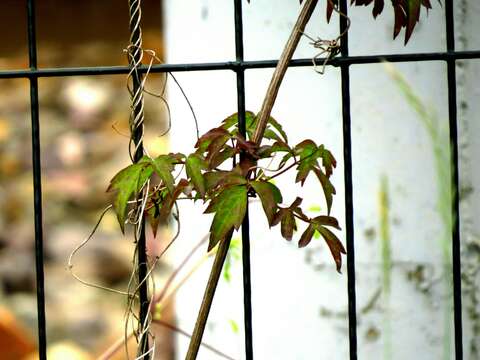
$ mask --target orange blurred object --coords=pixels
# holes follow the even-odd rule
[[[1,360],[18,360],[35,351],[36,347],[34,341],[29,334],[18,321],[13,314],[6,309],[7,308],[0,307],[0,338]]]

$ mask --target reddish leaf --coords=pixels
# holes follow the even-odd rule
[[[315,229],[320,233],[325,240],[328,246],[336,264],[337,271],[340,272],[341,268],[342,262],[341,254],[346,254],[346,251],[343,245],[333,232],[326,228],[322,226],[315,225]]]
[[[284,238],[289,241],[291,240],[293,236],[293,232],[297,230],[297,228],[295,218],[292,211],[288,210],[285,214],[281,221],[281,233]]]
[[[230,171],[214,171],[210,172],[207,172],[203,175],[205,180],[206,192],[212,192],[218,185],[221,181],[229,172]]]
[[[221,151],[225,148],[226,142],[230,139],[230,135],[222,135],[213,139],[208,146],[206,150],[207,154],[206,156],[206,160],[209,164],[210,168],[213,168],[210,164],[213,158],[215,158],[218,154]]]
[[[299,155],[300,157],[299,163],[297,167],[297,171],[296,182],[300,182],[302,186],[303,185],[309,173],[314,170],[314,168],[318,166],[317,158],[321,153],[314,142],[311,140],[304,140],[295,147],[295,153]]]
[[[416,24],[419,20],[421,4],[421,0],[407,0],[407,21],[405,37],[405,44],[406,44],[411,36],[411,35]]]
[[[206,187],[205,180],[202,174],[202,170],[204,170],[207,168],[207,164],[201,155],[195,153],[188,156],[185,162],[186,174],[191,180],[196,191],[203,197],[206,191]]]
[[[201,153],[205,152],[212,142],[219,137],[230,136],[229,132],[223,128],[219,127],[220,128],[214,128],[210,130],[199,138],[195,144],[195,148],[198,148]]]
[[[303,233],[298,243],[298,247],[302,248],[303,247],[307,246],[310,243],[315,232],[315,229],[313,225],[311,224],[310,224]]]
[[[273,222],[275,213],[278,207],[278,203],[282,203],[282,196],[280,190],[273,184],[269,182],[261,181],[254,181],[250,183],[250,184],[259,196],[265,213],[269,224],[271,227]]]
[[[236,151],[231,147],[227,145],[221,151],[217,152],[210,157],[209,160],[209,169],[215,169],[228,159],[233,157],[236,153]]]
[[[280,223],[283,218],[287,213],[290,210],[287,208],[280,208],[278,212],[276,213],[275,214],[272,220],[271,226],[274,226]]]
[[[318,225],[330,226],[335,228],[339,230],[341,230],[341,229],[336,218],[329,216],[321,215],[323,216],[318,216],[312,219],[312,222]]]
[[[337,164],[336,160],[331,152],[323,147],[323,144],[322,147],[322,153],[321,151],[322,162],[323,168],[324,166],[326,176],[329,177],[331,176],[333,172],[333,168],[335,168]]]
[[[405,45],[408,42],[419,19],[422,5],[428,10],[432,8],[430,0],[391,0],[392,2],[394,13],[394,38],[396,38],[400,32],[402,28],[406,28],[405,35]],[[373,2],[374,4],[372,12],[373,17],[375,18],[384,10],[384,0],[352,0],[352,4],[359,6],[365,6],[369,5]],[[332,4],[327,0],[327,20],[333,10]]]

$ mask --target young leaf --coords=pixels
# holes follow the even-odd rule
[[[174,164],[176,160],[170,155],[161,155],[151,161],[154,170],[163,182],[166,187],[171,194],[174,190],[174,180],[173,176],[171,172],[172,172],[174,168]]]
[[[207,170],[207,165],[204,159],[200,155],[193,153],[195,154],[190,154],[187,158],[185,163],[186,171],[187,176],[190,178],[196,191],[203,197],[206,191],[206,187],[205,180],[202,174],[202,170]]]
[[[297,167],[297,173],[296,182],[300,182],[302,186],[303,185],[308,175],[314,168],[318,166],[317,158],[320,154],[316,145],[312,140],[304,140],[295,147],[295,151],[300,157],[300,161]]]
[[[311,241],[315,231],[314,225],[310,224],[303,233],[298,243],[298,247],[302,248],[303,247],[307,246]]]
[[[288,210],[282,219],[281,222],[281,233],[284,238],[289,241],[291,240],[293,236],[293,232],[297,230],[297,226],[296,223],[295,218],[292,211]]]
[[[288,144],[288,139],[287,135],[283,129],[283,128],[279,122],[277,121],[272,117],[270,117],[268,121],[277,131],[281,136],[283,141],[287,144]]]
[[[278,207],[278,203],[282,203],[282,196],[280,190],[274,185],[268,182],[262,181],[254,181],[250,183],[250,184],[259,196],[269,224],[271,227],[274,217],[275,213]]]
[[[342,261],[341,254],[346,254],[346,251],[343,245],[333,232],[323,226],[318,225],[314,225],[316,230],[320,233],[325,240],[335,261],[337,270],[339,273],[341,269]]]
[[[321,151],[322,162],[323,168],[324,166],[326,176],[329,177],[331,176],[333,172],[333,168],[335,168],[337,164],[336,160],[331,152],[322,146],[322,153]]]
[[[235,149],[227,145],[226,145],[223,150],[216,153],[212,155],[213,156],[209,158],[209,169],[215,169],[225,161],[228,159],[232,158],[236,153]]]
[[[213,141],[220,137],[229,137],[230,135],[228,131],[220,127],[216,128],[214,128],[210,130],[199,138],[196,143],[194,147],[198,149],[197,152],[201,154],[202,154],[206,151]]]
[[[230,135],[223,135],[217,137],[211,141],[206,150],[207,154],[206,156],[206,160],[209,165],[210,170],[211,169],[215,168],[215,159],[221,151],[225,149],[227,141],[230,139]]]
[[[318,216],[312,219],[312,222],[318,225],[330,226],[335,228],[339,230],[341,230],[341,229],[336,218],[329,216],[321,215],[323,216]]]
[[[318,168],[315,168],[313,169],[319,180],[323,189],[327,205],[327,213],[330,214],[330,212],[333,200],[333,195],[337,193],[334,187],[326,175]]]
[[[148,164],[144,162],[138,162],[140,163],[133,164],[125,168],[115,175],[107,189],[107,192],[116,191],[116,195],[114,199],[113,206],[122,231],[124,234],[124,226],[126,218],[126,211],[128,202],[132,196],[138,192],[146,181],[152,174],[152,168],[148,166]]]
[[[212,171],[204,173],[204,177],[206,188],[206,192],[209,193],[213,191],[220,183],[230,172],[231,171]]]
[[[212,199],[205,213],[209,213],[216,212],[210,228],[210,238],[208,250],[211,250],[219,241],[223,240],[230,231],[234,228],[238,230],[242,222],[245,215],[247,203],[247,187],[244,185],[237,185],[235,186],[227,187],[216,197]]]

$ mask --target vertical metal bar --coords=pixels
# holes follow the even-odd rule
[[[139,300],[140,304],[139,313],[139,318],[140,330],[144,331],[144,325],[148,316],[149,309],[148,288],[148,283],[146,280],[148,272],[145,227],[145,220],[142,218],[140,233],[137,244],[138,277],[139,287]],[[130,65],[139,64],[141,60],[141,52],[139,51],[142,43],[140,22],[141,18],[141,0],[129,0],[130,22],[130,43],[138,47],[133,50],[133,58],[130,58]],[[141,88],[142,76],[140,72],[135,71],[132,73],[133,93],[133,101],[134,105],[133,114],[133,119],[143,118],[143,96]],[[143,140],[143,126],[135,126],[134,124],[132,138],[135,145],[135,151],[133,159],[136,164],[144,155]],[[148,334],[145,334],[141,339],[138,353],[143,355],[147,353],[149,348],[148,339]],[[150,354],[141,357],[146,360],[150,359]]]
[[[345,202],[346,237],[347,253],[348,296],[349,339],[350,360],[357,360],[357,327],[356,304],[355,258],[354,237],[354,221],[353,198],[352,171],[351,129],[350,92],[350,88],[349,65],[344,63],[341,67],[342,109],[343,117],[343,142],[344,164]],[[344,34],[341,40],[341,55],[346,57],[349,53],[348,48],[348,34],[347,29],[348,25],[346,16],[347,14],[347,0],[340,0],[340,10],[345,16],[340,15],[340,33]]]
[[[242,224],[242,250],[243,272],[244,313],[245,341],[245,356],[247,360],[253,360],[252,329],[252,312],[251,289],[250,245],[249,222],[249,213],[247,204],[246,214]],[[237,94],[238,116],[238,125],[240,134],[246,137],[245,102],[245,89],[244,68],[237,68],[236,72],[237,78]],[[236,56],[237,62],[242,62],[244,58],[243,33],[242,8],[241,0],[234,0],[235,34]],[[243,153],[240,155],[243,160],[244,154]]]
[[[447,60],[448,96],[449,118],[449,129],[451,153],[452,160],[451,165],[452,187],[452,201],[451,205],[452,217],[452,259],[453,265],[452,269],[453,275],[454,317],[455,341],[455,359],[459,360],[463,359],[462,326],[461,264],[461,253],[459,210],[459,176],[458,153],[457,109],[456,70],[455,58]],[[455,52],[454,13],[453,0],[445,0],[446,29],[446,33],[447,53]]]
[[[33,176],[34,198],[34,218],[35,240],[36,281],[37,293],[38,340],[39,360],[47,360],[46,351],[47,346],[46,337],[45,302],[44,271],[43,232],[42,196],[41,175],[41,160],[40,137],[39,112],[38,87],[38,79],[35,77],[30,77],[30,84],[31,119],[32,135],[32,156]],[[28,29],[29,65],[31,70],[37,70],[36,24],[35,21],[35,0],[27,0],[27,7]]]

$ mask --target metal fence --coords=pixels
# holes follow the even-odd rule
[[[480,51],[455,51],[454,15],[453,0],[446,0],[444,5],[446,20],[446,52],[428,53],[390,54],[370,56],[349,56],[348,34],[344,35],[341,42],[341,55],[328,61],[328,66],[340,67],[343,119],[343,140],[347,254],[349,342],[349,356],[351,360],[357,359],[357,323],[355,273],[354,218],[352,179],[350,88],[349,65],[378,63],[383,61],[404,62],[442,61],[447,63],[449,122],[452,160],[451,171],[453,182],[451,210],[453,222],[452,233],[452,261],[455,343],[455,360],[463,359],[462,336],[461,260],[460,253],[459,208],[459,191],[457,116],[456,60],[480,58]],[[42,211],[42,200],[38,79],[44,77],[84,76],[127,74],[130,69],[126,66],[110,66],[38,69],[37,64],[37,50],[35,16],[35,0],[27,0],[29,63],[29,69],[0,71],[0,79],[13,78],[29,78],[30,85],[34,203],[36,276],[38,323],[38,346],[39,358],[43,360],[47,358],[46,351],[47,346],[46,335]],[[245,129],[245,94],[244,73],[250,69],[273,68],[277,65],[277,60],[245,61],[243,55],[242,0],[234,0],[236,59],[228,62],[153,65],[150,71],[159,73],[172,72],[184,72],[206,70],[230,70],[235,72],[237,77],[237,93],[239,120],[239,129]],[[248,211],[242,228],[243,246],[244,299],[245,327],[245,354],[247,359],[253,359],[251,308],[249,223]],[[311,59],[297,59],[290,62],[290,67],[311,66]],[[340,19],[340,34],[347,30],[347,20],[343,15]],[[340,0],[340,11],[347,15],[347,0]],[[139,71],[146,72],[147,68],[143,65]]]

